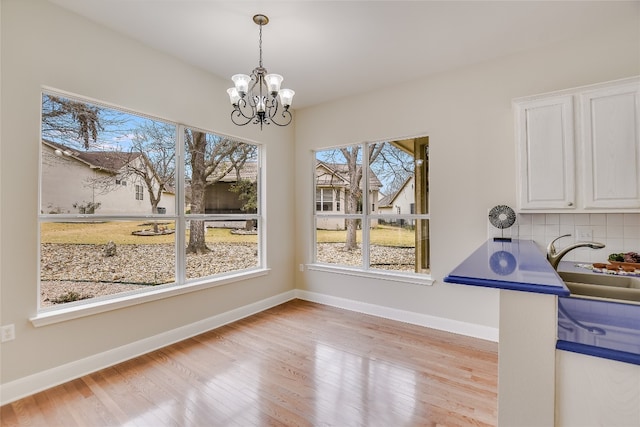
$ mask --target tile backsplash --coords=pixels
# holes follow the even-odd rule
[[[607,245],[604,249],[596,250],[585,248],[578,248],[568,253],[562,260],[591,263],[596,262],[606,262],[610,253],[629,252],[640,252],[640,214],[634,213],[581,213],[577,214],[563,213],[545,214],[518,214],[516,222],[510,229],[504,230],[504,236],[526,240],[534,240],[544,251],[550,241],[564,234],[572,235],[559,240],[555,246],[559,249],[578,241],[595,241]],[[494,228],[488,222],[488,237],[501,237],[501,230]]]

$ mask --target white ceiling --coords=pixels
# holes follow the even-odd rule
[[[294,108],[299,108],[412,80],[432,74],[541,46],[613,25],[625,19],[639,19],[640,1],[617,2],[613,1],[464,1],[298,1],[131,0],[49,0],[54,3],[226,79],[237,73],[249,74],[258,64],[258,26],[251,21],[254,14],[263,12],[271,21],[263,30],[263,65],[271,72],[282,74],[285,78],[283,86],[295,89]]]

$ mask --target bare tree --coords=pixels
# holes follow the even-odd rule
[[[51,95],[43,95],[42,108],[42,131],[43,135],[54,134],[61,136],[69,136],[73,135],[81,140],[84,148],[88,149],[91,140],[97,141],[99,131],[103,130],[103,126],[100,120],[101,109],[96,106]]]
[[[131,153],[142,152],[142,162],[129,162],[126,168],[126,173],[135,175],[145,183],[151,204],[152,213],[158,213],[157,208],[163,193],[168,190],[173,190],[175,183],[175,157],[176,151],[175,126],[161,122],[150,121],[145,123],[136,130],[131,149]]]
[[[234,170],[238,177],[241,170],[247,160],[254,157],[257,150],[256,146],[232,140],[227,138],[189,129],[185,129],[185,148],[187,160],[187,172],[191,174],[190,180],[191,194],[191,214],[205,214],[205,205],[206,187],[214,185]],[[186,252],[198,254],[209,252],[205,239],[205,225],[203,220],[191,220],[189,240]]]
[[[364,175],[361,161],[359,161],[361,154],[361,145],[354,145],[325,152],[325,156],[335,165],[346,165],[346,176],[347,184],[345,194],[346,199],[345,214],[357,214],[359,205],[362,203],[362,191],[364,187],[361,182]],[[353,250],[357,249],[357,229],[358,219],[354,218],[346,218],[346,231],[345,250]],[[373,163],[387,144],[383,142],[369,145],[368,156],[369,164]]]
[[[109,169],[104,170],[109,173],[97,175],[89,181],[89,185],[101,194],[106,194],[116,189],[122,181],[127,181],[134,177],[143,182],[148,195],[152,213],[158,213],[158,206],[165,191],[173,190],[175,186],[175,159],[176,149],[175,126],[164,122],[145,120],[133,130],[130,145],[126,151],[105,151],[104,156],[113,159]],[[157,231],[157,223],[154,222],[154,231]]]
[[[397,191],[403,186],[407,179],[415,174],[415,161],[413,153],[407,152],[397,146],[393,143],[381,143],[382,147],[377,157],[371,161],[370,168],[377,177],[384,185],[385,193],[391,194]]]

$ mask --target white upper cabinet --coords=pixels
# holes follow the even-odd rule
[[[640,98],[640,84],[634,83],[581,93],[580,100],[582,131],[582,139],[584,150],[584,208],[640,208],[640,117],[638,109]]]
[[[519,211],[616,212],[640,212],[640,77],[622,80],[514,100],[517,164],[517,206]]]
[[[542,99],[516,103],[516,117],[518,133],[518,169],[519,188],[518,200],[520,209],[557,209],[573,207],[575,194],[574,165],[573,100],[571,96],[556,96]]]

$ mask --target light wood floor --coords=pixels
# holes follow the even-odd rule
[[[495,425],[497,416],[497,344],[303,301],[295,300],[253,316],[1,407],[2,426],[267,426],[448,426]]]

